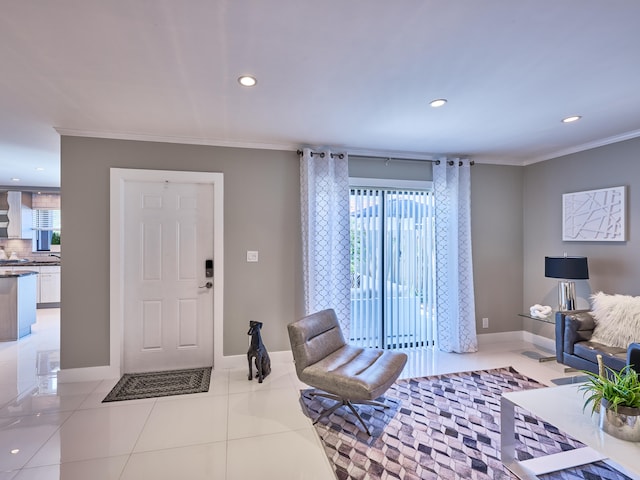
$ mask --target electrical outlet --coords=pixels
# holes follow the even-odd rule
[[[259,255],[258,251],[247,251],[247,255],[246,260],[248,262],[258,262],[259,260]]]
[[[482,319],[482,328],[488,328],[489,326],[489,318],[485,317],[483,318]]]

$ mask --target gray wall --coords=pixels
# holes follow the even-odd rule
[[[248,320],[264,321],[263,338],[268,348],[273,351],[289,349],[285,325],[303,315],[300,260],[301,254],[299,211],[299,164],[296,152],[290,152],[85,138],[63,136],[61,141],[62,219],[65,233],[64,264],[62,269],[61,360],[63,368],[77,368],[109,364],[109,167],[224,172],[224,208],[225,273],[224,304],[224,355],[245,354],[248,347]],[[246,263],[246,250],[259,250],[259,263]]]
[[[109,361],[109,167],[223,172],[225,176],[225,256],[224,355],[246,354],[248,320],[253,319],[265,321],[264,342],[271,351],[289,350],[285,325],[303,314],[299,209],[299,162],[295,152],[244,149],[62,136],[61,143],[62,219],[65,232],[64,263],[62,270],[61,351],[62,369],[107,365]],[[479,333],[515,330],[522,328],[517,316],[522,304],[522,167],[475,165],[472,169],[472,225],[476,306]],[[389,178],[406,176],[397,169],[416,168],[415,162],[403,162],[411,167],[399,166],[393,160],[389,166],[376,164],[373,168],[391,173]],[[246,250],[259,250],[260,263],[246,263]],[[490,318],[490,329],[481,329],[481,317]],[[432,178],[428,167],[422,180]]]
[[[523,167],[476,164],[471,169],[471,191],[472,238],[477,334],[522,330],[522,321],[518,314],[521,310],[523,293],[522,286],[523,269],[521,260],[523,252],[522,205]],[[482,317],[489,318],[489,328],[482,329]]]
[[[527,166],[524,170],[524,295],[523,310],[534,303],[540,303],[555,306],[557,302],[557,280],[544,278],[544,257],[562,255],[565,251],[568,255],[588,256],[590,279],[576,282],[578,301],[577,308],[588,308],[588,297],[593,292],[602,291],[609,293],[640,295],[640,236],[640,224],[637,220],[640,206],[640,139],[634,139]],[[563,242],[561,218],[563,193],[627,185],[627,242]],[[540,322],[530,321],[524,328],[531,330],[539,327]],[[547,330],[547,336],[552,337],[554,332]]]

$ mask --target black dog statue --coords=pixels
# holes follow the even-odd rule
[[[252,380],[253,378],[252,358],[255,357],[256,375],[260,384],[263,380],[271,371],[271,366],[270,359],[265,346],[262,341],[260,331],[262,327],[262,322],[250,321],[249,323],[250,327],[248,333],[251,337],[251,343],[247,355],[249,370],[248,380]]]

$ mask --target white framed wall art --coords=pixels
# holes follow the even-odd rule
[[[608,188],[563,194],[562,203],[562,241],[626,241],[626,186]]]

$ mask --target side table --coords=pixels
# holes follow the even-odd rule
[[[555,352],[551,355],[544,356],[537,352],[531,352],[527,351],[522,354],[540,362],[547,362],[556,360]],[[529,313],[519,313],[518,316],[528,318],[539,321],[549,324],[555,324],[556,309],[548,317],[542,318],[533,316]]]

